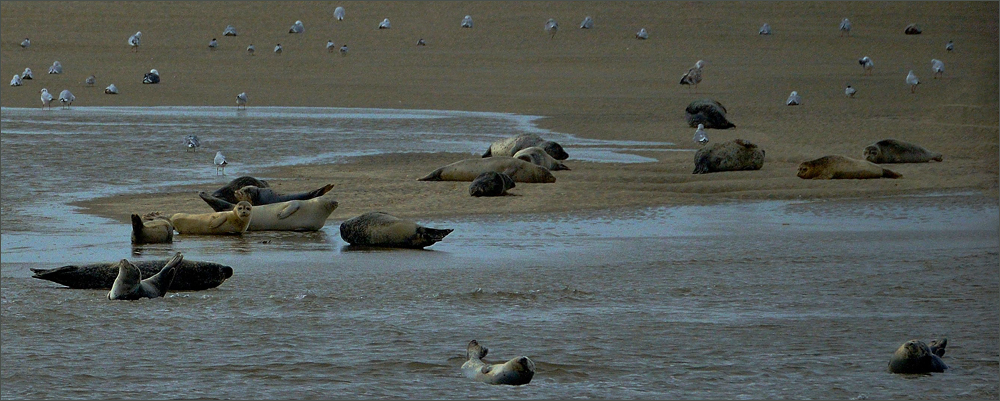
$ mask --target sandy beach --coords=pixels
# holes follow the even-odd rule
[[[684,152],[636,152],[657,162],[632,164],[576,162],[569,148],[572,171],[558,172],[555,185],[525,184],[503,199],[470,198],[463,183],[417,183],[416,177],[469,155],[439,153],[359,157],[347,163],[262,170],[278,191],[299,191],[335,182],[342,205],[331,218],[342,218],[375,208],[407,216],[490,214],[500,205],[509,213],[599,209],[612,207],[708,203],[723,200],[809,199],[961,191],[998,195],[998,51],[997,2],[790,3],[541,2],[378,2],[344,3],[350,14],[343,22],[333,20],[334,4],[314,2],[218,2],[83,2],[55,3],[3,2],[1,72],[7,78],[30,66],[36,78],[21,87],[4,87],[2,107],[39,107],[38,86],[55,93],[68,87],[78,96],[74,106],[235,106],[235,94],[247,91],[250,106],[301,106],[484,111],[544,116],[539,126],[585,138],[671,142]],[[944,154],[944,163],[892,165],[904,179],[808,181],[794,176],[799,163],[833,153],[860,158],[863,147],[886,137],[906,140]],[[683,110],[691,100],[714,98],[726,106],[735,129],[707,131],[712,142],[741,138],[756,143],[767,152],[762,170],[693,175],[694,130],[685,124]],[[93,200],[82,204],[90,213],[123,221],[134,210],[180,211],[204,207],[191,191],[215,189],[205,186],[155,194],[138,193]],[[705,60],[704,80],[696,89],[678,84],[679,78],[696,60]],[[857,58],[869,54],[876,63],[873,76],[863,76]],[[939,58],[947,65],[943,79],[932,79],[930,58]],[[141,85],[142,74],[155,67],[163,78],[159,85]],[[541,28],[549,16],[560,22],[560,30],[552,39]],[[842,37],[836,27],[845,15],[854,22],[850,37]],[[904,79],[910,68],[923,80],[913,94]],[[136,31],[144,32],[138,53],[131,50],[125,40]],[[326,52],[327,39],[350,47],[347,55]],[[788,107],[783,102],[793,89],[803,96],[802,106]],[[922,25],[922,35],[903,35],[903,28],[912,21]],[[292,35],[286,32],[295,20],[303,20],[306,32]],[[65,67],[62,75],[44,73],[56,59]],[[474,29],[459,29],[463,15],[474,15]],[[101,90],[112,82],[122,91],[118,96],[104,95]],[[586,15],[594,15],[594,29],[577,29]],[[854,100],[842,94],[847,82],[859,90]],[[239,37],[222,37],[226,25],[237,27]],[[756,34],[763,22],[771,24],[772,36]],[[378,21],[390,17],[393,29],[377,30]],[[644,26],[650,39],[638,41],[633,34]],[[82,84],[91,73],[98,78],[94,88]],[[217,37],[220,48],[210,52],[207,42]],[[259,49],[254,57],[244,51],[251,42]],[[22,38],[31,37],[31,48],[20,49]],[[277,42],[285,48],[279,56],[270,51]],[[956,43],[954,52],[944,51],[949,39]],[[256,157],[266,157],[268,149],[255,149]],[[414,45],[422,37],[428,46]]]

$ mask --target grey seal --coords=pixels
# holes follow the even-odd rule
[[[730,141],[708,145],[700,149],[695,153],[694,162],[695,166],[693,174],[700,174],[725,171],[750,170],[760,170],[763,165],[765,152],[753,143],[740,139],[735,139]]]
[[[561,145],[555,142],[545,140],[540,136],[536,134],[522,134],[495,141],[491,144],[489,149],[481,157],[506,156],[512,157],[520,150],[530,147],[540,147],[556,160],[564,160],[568,158],[568,154]]]
[[[507,174],[490,171],[481,173],[470,185],[469,190],[470,195],[474,197],[486,197],[501,196],[505,195],[507,190],[515,187],[515,181]]]
[[[507,174],[517,182],[534,183],[552,183],[557,180],[548,169],[523,160],[505,156],[493,156],[495,157],[466,159],[442,167],[435,170],[425,176],[418,179],[418,181],[473,181],[483,173],[490,171]]]
[[[734,124],[727,120],[727,110],[722,104],[712,99],[700,99],[692,102],[686,107],[685,114],[687,123],[692,127],[696,127],[700,124],[704,124],[704,128],[717,129],[722,129],[735,128]]]
[[[943,161],[943,156],[941,153],[933,152],[919,145],[895,139],[885,139],[874,143],[865,147],[862,153],[865,160],[875,163],[881,164],[886,163],[921,163],[933,161]]]
[[[536,146],[526,148],[522,149],[515,153],[512,157],[519,159],[541,166],[551,171],[570,170],[567,166],[554,158],[543,149]]]
[[[280,194],[268,187],[258,187],[254,185],[247,185],[235,191],[234,196],[238,201],[246,201],[250,203],[254,206],[271,204],[276,203],[294,200],[307,200],[322,196],[331,190],[335,186],[332,184],[328,184],[317,189],[300,193],[286,194]]]
[[[143,280],[140,269],[126,259],[122,259],[118,264],[119,272],[107,296],[110,300],[134,300],[144,298],[157,298],[165,295],[176,273],[175,268],[183,258],[182,254],[178,251],[162,268],[158,273]]]
[[[33,278],[51,281],[75,289],[111,289],[119,271],[118,262],[113,263],[98,263],[83,265],[69,265],[51,269],[44,269],[32,268]],[[176,268],[176,274],[168,290],[173,291],[198,291],[217,287],[234,275],[234,269],[229,266],[212,262],[183,259]],[[150,277],[159,272],[169,260],[147,260],[132,262],[140,271],[143,278]]]
[[[529,383],[535,374],[535,365],[528,357],[524,356],[515,357],[502,364],[488,364],[482,360],[488,353],[488,348],[482,346],[475,340],[471,340],[467,347],[467,361],[461,366],[461,370],[468,378],[489,384],[498,385],[524,385]]]
[[[444,239],[454,229],[435,229],[422,226],[412,221],[398,218],[387,213],[374,211],[363,214],[345,221],[340,226],[340,233],[342,239],[352,245],[360,246],[408,248],[419,249],[432,245]]]
[[[945,348],[947,344],[947,339],[931,341],[928,345],[918,340],[909,340],[902,345],[893,353],[888,364],[888,369],[891,373],[914,374],[937,372],[942,372],[949,367],[941,359],[945,353]]]

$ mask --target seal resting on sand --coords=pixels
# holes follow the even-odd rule
[[[508,174],[489,171],[481,174],[470,184],[469,191],[470,195],[474,197],[486,197],[501,196],[505,195],[507,190],[515,187],[515,182]]]
[[[874,143],[864,148],[863,153],[864,159],[873,163],[920,163],[934,161],[943,161],[943,155],[926,149],[919,145],[903,141],[892,139],[885,139]]]
[[[512,157],[520,150],[530,147],[540,147],[556,160],[564,160],[568,158],[568,154],[558,143],[545,140],[536,134],[522,134],[493,142],[490,147],[481,157],[509,156]]]
[[[694,160],[695,166],[693,174],[700,174],[723,171],[752,170],[758,170],[762,168],[765,152],[756,145],[741,139],[735,139],[730,141],[708,145],[698,150],[695,155]]]
[[[893,354],[888,364],[888,369],[891,373],[914,374],[937,372],[942,372],[949,367],[941,359],[945,353],[945,348],[947,344],[947,339],[938,340],[932,341],[928,344],[918,340],[909,340],[899,347]]]
[[[814,160],[803,162],[799,165],[797,176],[804,179],[862,179],[885,178],[902,178],[902,175],[865,160],[859,160],[837,155],[829,155]]]
[[[265,181],[248,176],[242,176],[232,180],[226,185],[218,189],[211,194],[212,196],[234,204],[240,201],[235,196],[236,191],[246,186],[255,186],[259,188],[270,188],[269,184]]]
[[[168,217],[164,216],[161,212],[152,212],[142,216],[135,214],[131,215],[132,228],[131,243],[135,244],[172,243],[174,228]]]
[[[245,186],[235,191],[234,196],[237,201],[246,201],[255,206],[295,200],[306,200],[322,196],[331,190],[335,186],[332,184],[329,184],[311,191],[292,194],[279,194],[272,189],[267,187],[259,187],[252,185]]]
[[[560,162],[547,153],[544,149],[536,146],[526,148],[522,149],[515,153],[512,157],[522,160],[541,166],[551,171],[566,170],[570,170],[566,165]]]
[[[141,279],[141,270],[126,259],[122,259],[118,264],[119,272],[107,296],[110,300],[134,300],[142,298],[156,298],[165,295],[176,273],[175,269],[184,256],[179,252],[166,263],[158,273],[145,279]]]
[[[75,265],[69,265],[51,269],[44,269],[32,268],[33,278],[51,281],[75,289],[110,289],[119,273],[118,262],[112,263],[98,263],[79,266]],[[185,259],[176,267],[176,274],[169,288],[172,291],[196,291],[217,287],[233,275],[234,271],[232,267],[212,262],[196,261]],[[143,278],[151,277],[160,271],[168,260],[146,260],[133,262],[139,269]]]
[[[717,129],[724,129],[733,128],[736,126],[728,121],[726,117],[727,111],[725,107],[715,100],[709,99],[696,100],[690,103],[685,110],[685,114],[687,122],[691,127],[696,127],[700,124],[704,124],[704,128]]]
[[[534,376],[535,370],[535,365],[527,356],[516,357],[502,364],[488,364],[481,359],[488,354],[488,348],[482,346],[475,340],[471,340],[467,347],[467,361],[462,365],[461,370],[468,378],[489,384],[498,385],[521,385],[528,384]]]
[[[412,221],[401,219],[386,213],[376,211],[363,214],[345,221],[340,226],[340,233],[342,239],[352,245],[359,246],[391,247],[420,249],[432,245],[451,233],[454,229],[436,229],[421,226]]]
[[[473,181],[483,173],[490,171],[507,174],[517,182],[534,183],[552,183],[557,180],[548,169],[516,158],[504,156],[493,156],[495,157],[466,159],[438,168],[417,181]]]
[[[338,203],[331,194],[304,200],[292,200],[255,206],[251,210],[250,222],[247,231],[318,231],[324,226],[330,214],[338,207]],[[202,191],[198,195],[215,210],[232,210],[236,205],[214,197]]]
[[[230,211],[197,214],[181,213],[176,213],[171,216],[170,220],[177,232],[181,234],[241,234],[247,230],[251,219],[252,205],[244,201],[239,201],[234,209]]]

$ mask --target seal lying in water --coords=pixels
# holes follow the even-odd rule
[[[212,196],[234,204],[240,201],[235,196],[236,191],[246,186],[255,186],[259,188],[269,188],[269,184],[265,181],[248,176],[242,176],[232,180],[226,185],[212,192]]]
[[[537,147],[541,148],[554,159],[559,160],[564,160],[568,158],[568,153],[558,143],[545,140],[536,134],[522,134],[493,142],[490,147],[481,157],[487,157],[506,156],[513,157],[520,150],[530,147]]]
[[[799,165],[797,176],[804,179],[863,179],[886,178],[902,178],[902,175],[865,160],[859,160],[837,155],[829,155],[814,160],[803,162]]]
[[[508,174],[515,182],[536,183],[552,183],[557,180],[548,169],[516,158],[503,156],[466,159],[439,168],[417,180],[421,181],[473,181],[483,173],[489,171]]]
[[[507,190],[515,187],[515,182],[508,174],[489,171],[481,174],[470,184],[469,191],[470,195],[474,197],[484,197],[501,196],[505,195]]]
[[[292,200],[255,206],[250,211],[250,222],[246,231],[318,231],[324,226],[328,218],[339,204],[331,194],[304,200]],[[237,205],[214,197],[202,191],[198,195],[215,210],[231,210]]]
[[[702,99],[693,101],[686,107],[685,112],[687,123],[692,127],[696,127],[700,124],[703,124],[705,128],[716,129],[724,129],[733,128],[736,126],[728,121],[726,117],[727,109],[718,102],[712,99]]]
[[[527,356],[516,357],[502,364],[487,364],[481,359],[488,354],[488,348],[482,346],[475,340],[471,340],[467,347],[467,361],[460,367],[466,377],[489,384],[520,385],[528,384],[534,376],[535,370],[535,365]]]
[[[713,172],[745,170],[758,170],[762,168],[765,152],[756,145],[741,139],[736,139],[731,141],[716,143],[703,147],[696,152],[694,159],[695,166],[693,174],[701,174]]]
[[[943,161],[943,154],[930,151],[919,145],[903,141],[892,139],[885,139],[866,146],[863,151],[863,156],[865,160],[874,163],[920,163],[934,161]]]
[[[32,268],[33,278],[51,281],[75,289],[111,289],[115,280],[119,273],[118,262],[112,263],[98,263],[79,266],[75,265],[69,265],[51,269],[44,269]],[[184,259],[177,265],[174,278],[169,287],[170,291],[198,291],[217,287],[233,275],[234,271],[232,267],[216,263]],[[147,260],[132,262],[140,271],[143,278],[151,277],[159,272],[169,260]]]
[[[421,226],[412,221],[401,219],[383,212],[369,212],[345,221],[340,226],[340,233],[342,239],[352,245],[362,246],[410,248],[420,249],[440,241],[454,230],[452,229],[436,229]]]
[[[942,372],[949,367],[941,359],[945,353],[945,348],[947,344],[947,339],[938,340],[932,341],[928,344],[918,340],[909,340],[899,347],[894,353],[890,359],[888,366],[889,371],[893,373],[914,374],[936,372]]]
[[[174,228],[168,217],[159,212],[152,212],[140,217],[138,214],[131,214],[132,227],[131,242],[135,244],[172,243]]]
[[[119,272],[107,296],[110,300],[134,300],[142,298],[157,298],[165,295],[176,273],[175,268],[184,257],[179,251],[175,256],[166,263],[158,273],[145,279],[141,279],[141,271],[127,259],[123,259],[117,264]]]

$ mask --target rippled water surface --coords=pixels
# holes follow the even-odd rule
[[[230,110],[76,108],[65,113],[2,109],[2,262],[0,266],[0,397],[21,398],[586,398],[998,398],[1000,321],[1000,220],[996,200],[968,194],[815,202],[769,202],[516,216],[490,216],[419,221],[427,226],[456,229],[446,240],[424,250],[349,250],[332,221],[316,233],[251,232],[239,237],[191,237],[133,250],[126,225],[76,213],[67,202],[100,195],[151,191],[171,183],[199,182],[213,169],[176,151],[188,132],[201,136],[206,157],[218,147],[247,162],[250,139],[279,148],[285,164],[337,160],[351,155],[398,152],[398,138],[411,138],[408,148],[476,153],[495,138],[535,130],[529,117],[468,113],[330,109],[264,109],[241,118]],[[70,289],[31,277],[30,268],[132,259],[162,259],[180,250],[190,260],[209,260],[234,266],[236,274],[218,288],[130,302],[108,302],[105,291]],[[518,387],[491,386],[466,379],[459,370],[471,338],[490,348],[490,362],[527,355],[538,370],[530,384]],[[895,375],[885,372],[889,356],[905,340],[948,337],[947,372],[930,375]],[[670,144],[605,143],[545,131],[568,147],[571,155],[607,162],[643,162],[627,148],[670,150]],[[231,176],[259,167],[233,162]],[[176,158],[167,166],[136,161]],[[299,137],[302,147],[281,144],[291,136]]]

